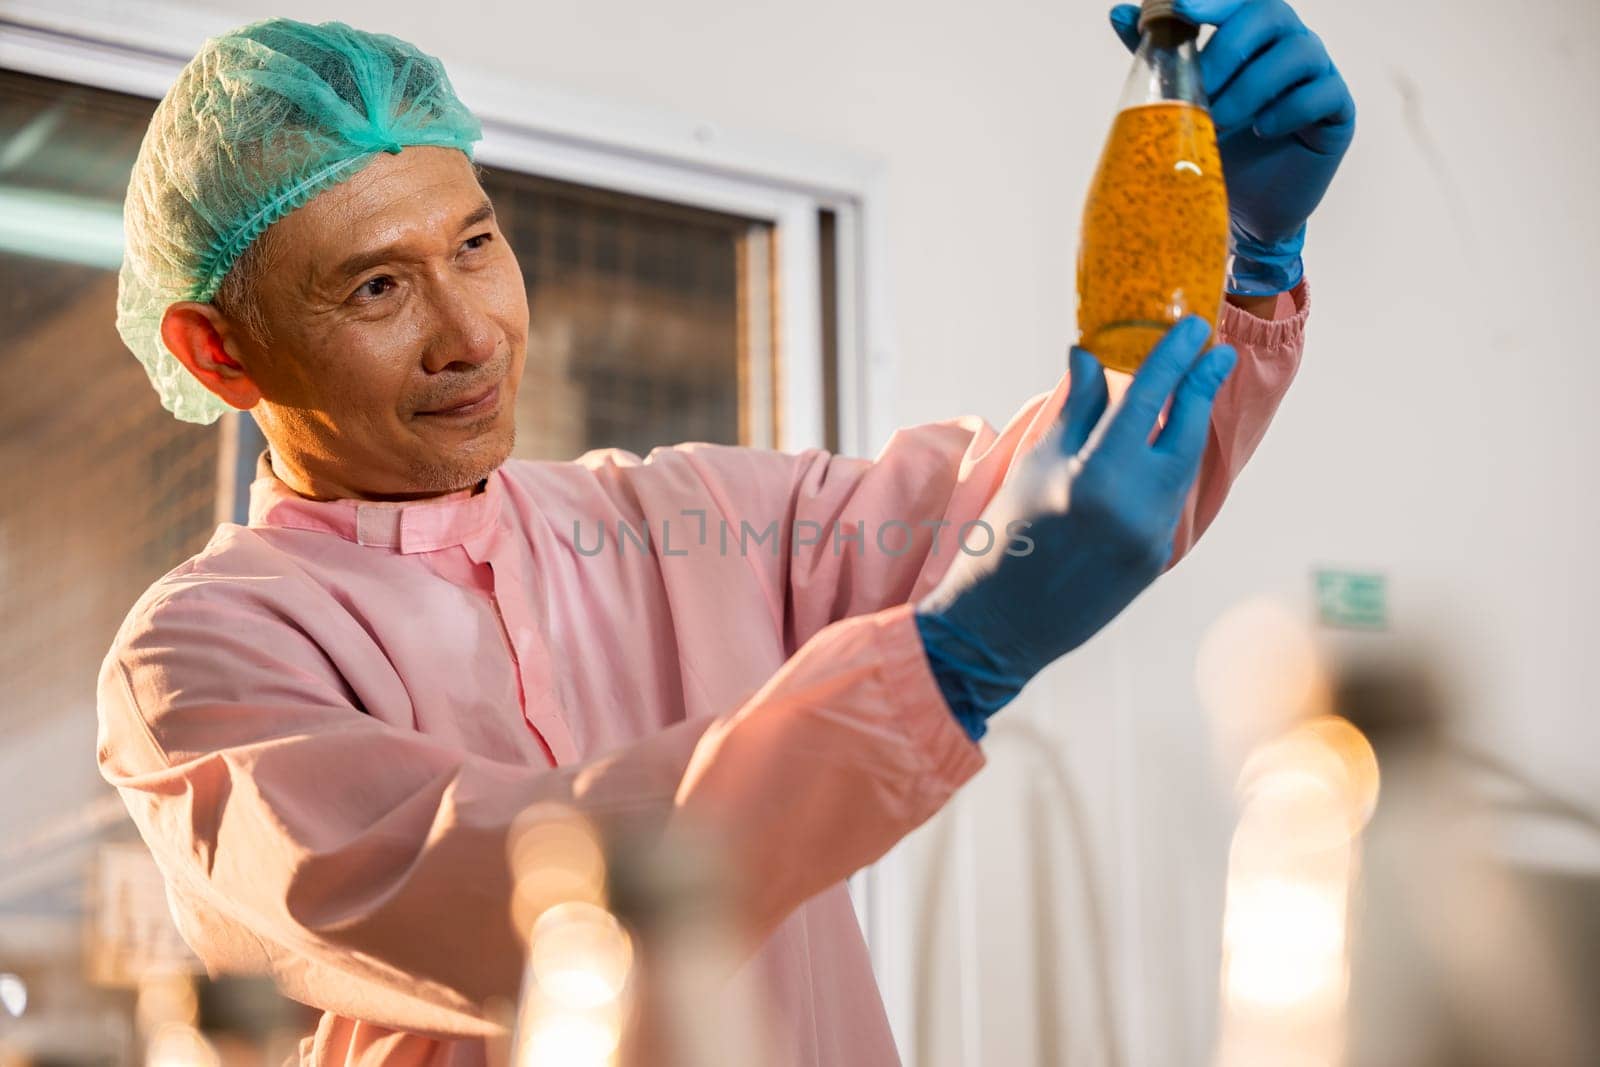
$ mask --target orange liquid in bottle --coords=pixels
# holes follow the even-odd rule
[[[1087,198],[1078,268],[1080,344],[1110,369],[1135,372],[1171,326],[1187,314],[1198,314],[1215,326],[1222,300],[1227,254],[1229,208],[1213,122],[1206,110],[1188,103],[1165,102],[1131,107],[1118,114]]]

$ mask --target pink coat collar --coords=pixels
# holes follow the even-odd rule
[[[477,490],[463,490],[446,496],[410,502],[377,502],[357,500],[314,501],[298,495],[277,477],[270,464],[268,451],[264,451],[257,462],[257,476],[250,488],[249,526],[310,530],[329,533],[360,545],[386,548],[409,554],[462,545],[490,526],[500,514],[502,488],[500,471],[493,472]]]

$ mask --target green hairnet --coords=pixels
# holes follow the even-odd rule
[[[332,22],[316,25],[271,18],[208,41],[181,73],[154,113],[132,173],[124,212],[125,250],[119,280],[117,330],[146,369],[166,408],[182,420],[210,424],[227,406],[190,374],[165,347],[159,332],[164,311],[176,301],[210,301],[239,257],[268,227],[327,188],[351,177],[381,152],[398,153],[405,146],[447,146],[468,153],[482,134],[478,122],[456,97],[441,63],[403,41]]]

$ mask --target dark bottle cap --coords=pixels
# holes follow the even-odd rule
[[[1140,12],[1138,27],[1141,33],[1147,31],[1151,23],[1163,19],[1176,21],[1188,25],[1194,24],[1176,11],[1176,0],[1143,0]]]

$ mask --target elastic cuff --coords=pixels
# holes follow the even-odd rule
[[[1280,294],[1276,313],[1280,316],[1292,308],[1292,313],[1285,317],[1263,319],[1224,301],[1216,335],[1218,343],[1225,343],[1241,349],[1284,350],[1302,344],[1311,305],[1309,281],[1303,281],[1288,293]]]

